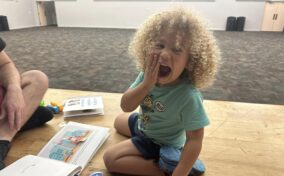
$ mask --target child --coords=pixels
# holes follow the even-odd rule
[[[134,175],[151,175],[155,176],[162,175],[184,176],[189,175],[199,175],[203,173],[205,169],[201,161],[197,159],[201,150],[204,131],[204,127],[210,124],[202,104],[202,97],[198,89],[206,87],[213,81],[217,68],[219,57],[219,51],[210,32],[208,32],[198,17],[189,10],[181,8],[177,8],[170,10],[161,12],[154,15],[147,20],[136,33],[132,42],[129,48],[131,53],[137,60],[140,73],[134,82],[121,98],[121,107],[123,111],[130,112],[134,110],[140,105],[140,113],[134,113],[129,116],[125,114],[119,115],[115,120],[114,125],[117,131],[122,134],[132,138],[114,145],[107,150],[104,155],[104,161],[107,168],[110,172]]]

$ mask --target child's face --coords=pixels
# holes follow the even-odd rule
[[[158,58],[158,63],[160,64],[158,77],[157,82],[160,85],[171,85],[175,84],[179,81],[179,77],[183,71],[187,68],[188,62],[188,53],[181,41],[177,42],[175,34],[170,34],[165,35],[161,35],[161,37],[156,41],[154,43],[153,49],[151,55],[153,58],[155,54]]]

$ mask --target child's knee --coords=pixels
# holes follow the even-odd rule
[[[103,157],[104,162],[106,167],[109,172],[112,172],[113,168],[114,159],[113,156],[112,150],[108,149],[107,149],[104,154]]]
[[[117,131],[121,131],[119,130],[123,127],[126,127],[124,126],[129,124],[128,123],[127,118],[125,114],[121,114],[117,116],[114,121],[114,127]]]
[[[117,130],[118,125],[119,121],[117,118],[118,116],[114,119],[114,123],[113,124],[115,129]]]

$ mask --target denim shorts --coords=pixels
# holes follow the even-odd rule
[[[167,146],[161,146],[155,143],[149,138],[143,134],[143,132],[138,129],[138,113],[134,113],[130,115],[128,122],[132,137],[131,139],[133,143],[140,152],[144,158],[144,159],[148,160],[149,159],[153,159],[157,164],[160,168],[160,169],[169,174],[171,174],[177,165],[178,164],[181,152],[181,149],[177,149],[173,147]]]
[[[159,157],[160,146],[156,144],[149,138],[144,135],[143,132],[138,129],[138,118],[139,114],[137,113],[132,113],[129,118],[128,123],[131,133],[131,138],[132,142],[140,152],[145,159],[153,159],[156,161],[158,161]]]

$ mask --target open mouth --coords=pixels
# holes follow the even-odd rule
[[[161,65],[160,64],[159,71],[159,76],[161,77],[165,77],[169,75],[171,71],[171,68],[167,66]]]

